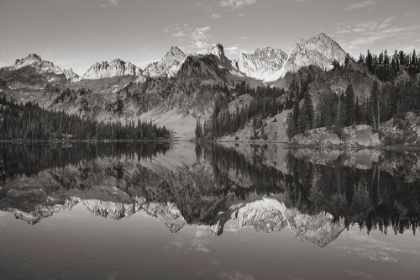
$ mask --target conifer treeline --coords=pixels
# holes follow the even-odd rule
[[[106,123],[93,121],[76,115],[69,115],[63,112],[50,111],[42,109],[36,104],[29,102],[24,105],[8,100],[4,97],[0,99],[0,115],[1,119],[0,134],[0,139],[34,139],[38,140],[59,139],[69,138],[67,139],[84,140],[91,139],[100,140],[107,139],[111,140],[138,139],[155,140],[159,138],[165,138],[169,137],[169,132],[165,127],[160,128],[151,122],[146,122],[138,121],[136,124],[132,121],[122,125],[121,122]]]
[[[387,50],[381,52],[379,55],[373,54],[368,50],[366,56],[360,54],[359,58],[357,62],[360,64],[364,64],[372,74],[376,75],[379,79],[385,82],[392,81],[401,70],[402,65],[408,73],[412,75],[420,73],[420,66],[419,59],[416,54],[416,50],[413,50],[412,54],[408,54],[403,51],[396,50],[392,56],[388,54]]]
[[[309,92],[309,84],[314,80],[310,72],[302,82],[292,81],[287,92],[282,89],[269,87],[252,89],[244,82],[237,84],[234,91],[239,95],[249,93],[253,98],[250,104],[237,108],[235,112],[222,111],[220,99],[216,100],[214,113],[211,119],[203,124],[197,120],[196,137],[220,137],[227,134],[232,134],[245,127],[246,122],[251,122],[254,132],[252,137],[256,137],[256,129],[261,129],[261,137],[265,139],[264,130],[264,119],[272,117],[286,109],[293,109],[287,132],[289,139],[297,134],[313,128],[324,127],[334,128],[338,134],[344,126],[367,124],[378,130],[382,123],[392,118],[402,118],[406,112],[412,112],[420,114],[420,81],[414,83],[414,79],[397,81],[395,77],[404,70],[412,76],[420,72],[420,62],[414,50],[411,55],[396,51],[392,57],[385,51],[378,55],[372,55],[369,50],[366,56],[360,55],[358,63],[364,65],[369,72],[377,77],[386,84],[382,87],[375,81],[370,96],[363,100],[357,98],[352,83],[348,84],[346,91],[341,93],[325,92],[319,101],[315,112],[312,98]],[[354,59],[347,55],[344,65],[334,60],[332,71],[345,71]],[[286,94],[284,101],[280,103],[278,97]],[[223,90],[231,94],[225,85]]]
[[[398,119],[403,118],[406,112],[412,112],[420,114],[420,82],[402,82],[396,85],[391,84],[387,84],[380,88],[377,82],[374,82],[370,96],[364,100],[360,100],[356,97],[351,82],[347,87],[345,93],[338,94],[331,92],[325,93],[320,100],[317,110],[317,115],[313,110],[313,106],[311,96],[306,93],[303,99],[303,105],[299,106],[300,100],[296,99],[288,129],[288,134],[289,138],[308,129],[322,127],[334,128],[338,133],[343,127],[354,125],[363,124],[367,124],[371,126],[375,129],[379,129],[382,123],[393,118]]]
[[[196,132],[196,137],[198,138],[211,135],[213,137],[219,137],[226,134],[231,134],[243,128],[248,121],[253,120],[253,124],[255,128],[262,127],[262,119],[269,117],[273,117],[283,111],[284,105],[277,99],[285,93],[284,89],[281,89],[277,87],[262,87],[250,88],[248,84],[244,81],[235,85],[236,98],[244,94],[248,94],[253,97],[252,101],[240,108],[236,107],[235,112],[231,113],[226,110],[221,111],[227,106],[218,98],[215,100],[214,109],[212,118],[203,124],[197,119]],[[233,93],[224,85],[215,85],[216,88],[224,89],[229,94]]]

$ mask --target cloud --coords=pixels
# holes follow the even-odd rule
[[[42,56],[48,56],[58,53],[60,50],[60,48],[44,47],[43,51],[41,53]]]
[[[197,50],[197,54],[207,54],[210,52],[206,49],[202,49],[198,51]]]
[[[149,60],[145,61],[142,61],[135,64],[142,69],[144,69],[150,64],[157,61],[158,60]]]
[[[179,31],[179,32],[172,34],[171,33],[171,37],[178,38],[187,36],[186,35],[183,31]]]
[[[243,36],[245,37],[241,37],[238,39],[243,40],[247,40],[249,38],[247,37]]]
[[[346,11],[349,10],[359,9],[364,8],[370,6],[376,5],[375,1],[371,0],[366,0],[368,1],[364,1],[351,4],[347,5],[345,8]]]
[[[213,20],[216,20],[222,17],[220,14],[216,13],[214,14],[212,14],[211,17]]]
[[[420,24],[415,26],[397,27],[393,27],[386,29],[374,29],[370,31],[360,33],[360,35],[354,39],[352,39],[343,43],[343,47],[351,51],[354,50],[358,50],[360,46],[365,46],[367,47],[377,41],[385,39],[394,38],[400,38],[408,35],[420,29]],[[357,28],[352,30],[355,32],[359,31]]]
[[[208,31],[212,28],[209,26],[205,26],[207,27],[197,28],[195,29],[199,32],[203,32],[203,33]]]
[[[379,21],[371,21],[373,20],[362,22],[354,20],[346,23],[344,25],[343,23],[336,25],[336,33],[339,34],[345,34],[353,32],[358,33],[363,33],[367,34],[372,33],[376,33],[377,30],[383,29],[389,26],[391,22],[396,18],[394,17]]]
[[[239,52],[239,48],[236,46],[232,46],[234,47],[228,47],[224,48],[225,51],[231,54],[237,54]]]
[[[180,42],[186,41],[186,39],[193,30],[193,29],[188,26],[188,24],[175,24],[167,26],[163,29],[165,33],[170,35],[173,38],[175,38]]]
[[[196,47],[200,49],[204,49],[209,47],[209,44],[206,42],[198,40],[197,40],[193,42],[193,45]]]
[[[227,54],[234,55],[238,55],[242,53],[250,53],[244,49],[241,48],[235,45],[236,46],[226,47],[224,49]]]
[[[232,270],[228,272],[222,272],[220,275],[220,279],[225,280],[254,280],[255,278],[254,276],[246,274],[241,273],[240,271]]]
[[[107,8],[108,6],[112,6],[116,7],[119,6],[119,0],[106,0],[107,3],[105,4],[101,4],[99,5],[103,8]]]
[[[225,7],[226,7],[232,10],[237,9],[239,9],[245,6],[254,4],[257,1],[255,0],[221,0],[219,3],[220,6]]]
[[[164,32],[169,35],[173,38],[176,38],[178,42],[189,42],[189,46],[194,48],[203,49],[209,47],[209,40],[213,37],[209,33],[212,27],[208,26],[192,28],[185,24],[182,25],[178,24],[174,24],[168,26],[164,28]]]
[[[246,13],[242,13],[240,14],[238,15],[240,16],[246,16]]]
[[[193,6],[196,7],[200,7],[202,8],[210,11],[212,8],[211,6],[206,6],[205,4],[201,3],[197,3]]]
[[[392,38],[397,39],[400,41],[405,38],[409,38],[415,35],[418,30],[420,30],[420,25],[402,26],[390,25],[397,18],[393,17],[388,18],[376,21],[372,20],[366,21],[361,21],[356,19],[335,25],[335,33],[343,39],[341,42],[343,48],[351,52],[355,55],[358,52],[365,52],[367,48],[372,48],[373,43],[383,40],[389,40]]]
[[[0,68],[3,67],[11,65],[10,64],[4,61],[0,60]]]
[[[85,59],[80,57],[70,57],[66,58],[56,59],[54,60],[55,64],[60,65],[64,65],[77,64],[85,61]]]
[[[344,30],[339,30],[335,32],[338,34],[344,34],[352,32],[349,30],[342,29]]]
[[[140,47],[140,50],[144,51],[145,50],[150,49],[151,46],[149,42],[148,42],[144,44]]]
[[[107,0],[108,3],[113,6],[118,6],[119,4],[119,0]]]

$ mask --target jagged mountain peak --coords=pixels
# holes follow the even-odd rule
[[[51,82],[60,79],[59,75],[64,75],[67,80],[74,81],[78,80],[79,76],[70,69],[70,70],[63,69],[54,65],[51,61],[42,60],[41,56],[35,53],[31,53],[26,57],[16,60],[13,66],[3,68],[3,69],[11,71],[17,70],[24,67],[29,66],[35,69],[35,71],[39,74],[46,76],[47,80]]]
[[[265,81],[275,81],[283,77],[288,73],[296,73],[300,68],[312,65],[324,69],[328,70],[332,68],[332,61],[336,60],[341,63],[344,63],[346,53],[337,42],[324,33],[321,33],[316,36],[308,39],[301,39],[294,47],[290,53],[286,62],[278,73]]]
[[[34,53],[33,53],[31,54],[30,54],[26,57],[21,59],[17,59],[15,62],[14,66],[12,66],[14,69],[15,70],[29,65],[35,67],[43,67],[54,68],[54,64],[53,63],[49,61],[45,61],[40,58],[42,57]]]
[[[137,76],[142,74],[142,70],[131,63],[122,60],[118,58],[110,62],[106,61],[99,63],[98,62],[94,63],[82,77],[84,79],[95,79],[115,77],[124,76]]]
[[[144,75],[151,77],[171,77],[175,76],[180,69],[187,57],[184,52],[177,47],[173,45],[165,55],[161,61],[154,62],[150,64],[146,67],[144,71]]]
[[[80,80],[80,79],[79,75],[74,72],[72,68],[68,69],[64,69],[63,72],[67,79],[71,81],[72,82],[74,82]]]
[[[41,60],[41,57],[38,55],[34,53],[30,54],[29,53],[28,57],[37,58],[40,60]]]
[[[221,60],[225,57],[224,48],[222,44],[219,43],[217,44],[212,45],[211,49],[210,49],[209,53],[214,55],[220,59]]]
[[[19,62],[27,60],[38,61],[42,61],[41,56],[38,55],[34,53],[33,53],[31,54],[30,54],[26,57],[21,59],[17,59],[15,62],[15,65],[19,64]]]
[[[184,52],[176,46],[171,46],[170,50],[166,53],[165,57],[174,57],[172,56],[179,57],[184,57],[186,56]]]

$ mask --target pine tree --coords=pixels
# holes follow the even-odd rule
[[[350,53],[347,53],[345,59],[345,67],[347,67],[349,65],[351,58],[349,54]]]
[[[385,66],[389,66],[389,57],[387,51],[388,50],[385,50],[384,55],[384,64]]]
[[[345,100],[344,104],[343,104],[345,108],[344,113],[344,117],[343,121],[344,125],[349,126],[353,124],[356,120],[355,113],[355,100],[353,88],[352,84],[349,84],[346,89]]]
[[[364,58],[362,54],[360,54],[358,62],[360,64],[364,63]]]
[[[375,129],[378,129],[380,125],[380,117],[379,94],[379,86],[377,82],[378,81],[375,81],[371,92],[371,109],[372,113],[373,123]]]
[[[366,60],[366,64],[370,72],[373,72],[373,59],[372,55],[368,49]]]
[[[293,114],[290,114],[288,120],[288,126],[286,131],[288,139],[291,140],[295,134],[296,128],[296,127]]]
[[[416,65],[417,63],[417,58],[415,49],[414,48],[412,55],[411,61],[411,65]]]
[[[293,118],[294,130],[294,134],[295,134],[299,133],[298,120],[300,113],[299,102],[296,98],[295,103],[293,109]]]
[[[197,139],[202,137],[202,129],[200,121],[200,118],[197,118],[195,133]]]
[[[338,99],[337,110],[336,114],[335,127],[337,131],[341,130],[343,127],[343,122],[342,118],[343,114],[343,109],[342,100],[340,94],[338,94]]]

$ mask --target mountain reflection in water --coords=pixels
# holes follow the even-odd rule
[[[420,247],[416,233],[420,218],[420,162],[418,154],[372,150],[332,151],[309,149],[286,150],[280,145],[218,144],[197,144],[190,142],[168,143],[141,142],[137,143],[78,143],[54,145],[0,145],[1,172],[0,193],[0,279],[7,279],[229,279],[280,279],[331,279],[396,279],[415,279],[419,275]],[[308,262],[304,270],[299,267]]]
[[[215,235],[222,235],[225,222],[236,219],[240,227],[252,226],[258,231],[270,232],[289,228],[297,238],[325,247],[344,230],[356,225],[368,233],[374,228],[384,232],[391,231],[397,234],[409,230],[415,234],[420,219],[419,155],[402,153],[365,150],[360,151],[286,150],[279,146],[194,144],[189,142],[175,143],[136,143],[45,145],[1,145],[0,149],[2,158],[1,171],[0,210],[13,213],[17,218],[35,224],[61,210],[81,203],[95,215],[117,219],[126,218],[141,210],[163,221],[171,232],[177,232],[187,224],[205,227]]]

